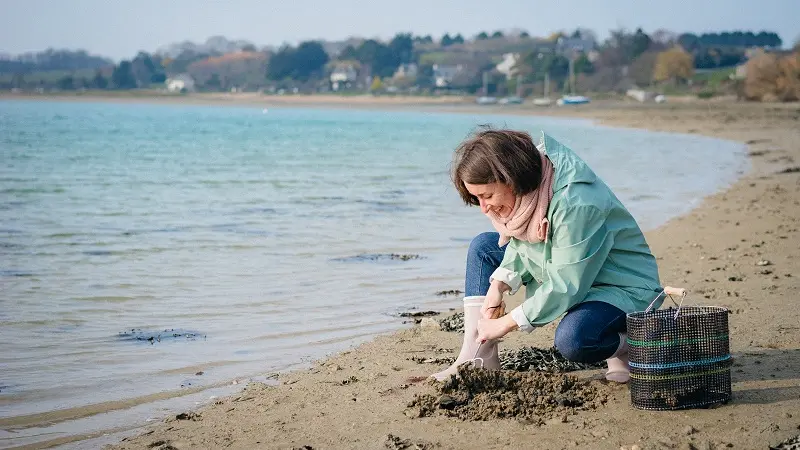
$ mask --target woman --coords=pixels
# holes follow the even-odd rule
[[[603,181],[570,149],[544,133],[538,148],[526,132],[490,129],[479,132],[461,144],[455,152],[452,176],[456,188],[466,204],[480,206],[498,233],[483,233],[473,240],[468,250],[464,304],[465,318],[465,335],[461,353],[453,366],[432,376],[441,380],[454,373],[458,365],[471,359],[481,359],[484,367],[498,369],[497,340],[512,330],[530,331],[564,316],[556,330],[555,346],[564,357],[572,361],[591,363],[607,360],[606,379],[623,383],[629,380],[626,334],[626,313],[643,310],[657,297],[657,308],[662,299],[656,262],[636,221]],[[514,293],[525,285],[525,301],[507,315],[493,320],[493,314],[504,307],[503,298],[506,293]]]

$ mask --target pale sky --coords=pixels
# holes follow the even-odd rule
[[[53,48],[81,49],[117,60],[134,56],[140,49],[151,52],[164,45],[185,40],[201,42],[214,35],[251,41],[258,46],[292,43],[310,39],[340,40],[350,36],[389,38],[398,32],[412,32],[416,35],[432,34],[436,39],[446,32],[471,37],[479,32],[520,28],[535,36],[544,36],[556,30],[571,30],[579,26],[593,29],[602,40],[610,29],[621,27],[632,30],[640,26],[649,33],[661,27],[675,32],[774,31],[783,39],[785,47],[791,46],[800,35],[800,0],[547,0],[470,0],[448,1],[424,0],[381,1],[329,0],[0,0],[0,51],[14,54]]]

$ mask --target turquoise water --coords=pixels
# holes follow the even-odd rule
[[[646,230],[688,210],[701,198],[731,183],[746,166],[742,145],[701,137],[606,128],[583,121],[525,117],[374,111],[257,108],[0,101],[0,415],[0,447],[104,428],[109,422],[76,419],[91,405],[114,401],[149,404],[154,393],[165,397],[291,368],[404,325],[395,315],[410,308],[441,309],[458,306],[459,298],[434,295],[441,290],[462,289],[463,261],[470,237],[491,227],[477,209],[462,206],[450,184],[447,171],[453,147],[480,123],[547,132],[571,145],[618,194]],[[24,428],[12,426],[12,418],[59,409],[61,424]],[[407,261],[362,257],[393,253],[421,256]]]

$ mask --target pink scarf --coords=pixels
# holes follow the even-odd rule
[[[553,189],[554,167],[549,159],[540,152],[542,163],[542,181],[536,190],[523,196],[517,196],[513,210],[508,217],[502,218],[491,210],[487,214],[494,227],[500,234],[499,245],[502,246],[508,243],[512,237],[521,240],[533,243],[541,242],[546,240],[549,226],[549,222],[546,218],[550,202],[553,196]]]

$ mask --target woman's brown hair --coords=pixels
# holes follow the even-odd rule
[[[468,205],[479,205],[478,199],[467,191],[465,184],[487,184],[498,182],[510,185],[515,195],[524,195],[536,190],[541,182],[542,172],[541,156],[528,133],[519,131],[501,129],[496,130],[483,126],[480,131],[475,133],[460,144],[455,150],[451,172],[452,181],[464,202]]]

